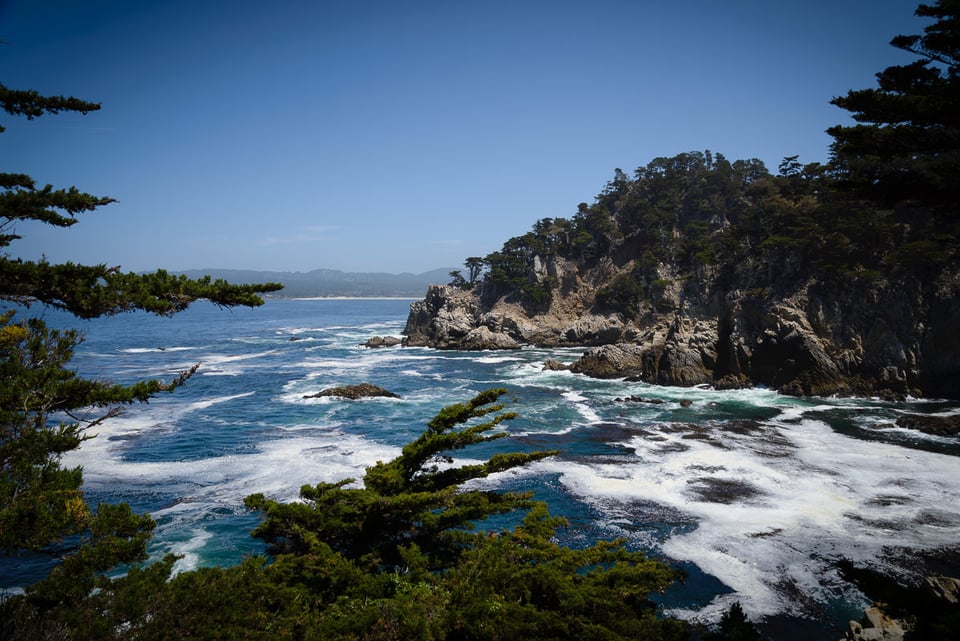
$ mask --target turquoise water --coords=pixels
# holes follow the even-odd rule
[[[689,579],[661,599],[665,612],[696,620],[713,620],[735,600],[756,620],[803,622],[805,638],[838,638],[837,629],[866,604],[862,595],[840,579],[834,564],[840,557],[887,571],[901,571],[898,550],[934,554],[960,541],[960,444],[957,439],[928,436],[894,426],[902,411],[958,412],[956,404],[922,400],[899,405],[864,399],[796,399],[765,390],[718,391],[702,388],[668,388],[541,370],[547,358],[571,362],[581,349],[527,349],[505,352],[444,352],[423,348],[366,349],[360,345],[374,335],[400,335],[411,303],[406,300],[273,300],[256,310],[196,306],[171,319],[135,314],[84,322],[47,311],[48,323],[81,327],[87,334],[74,362],[82,375],[118,382],[171,377],[198,362],[201,367],[184,388],[133,408],[92,430],[97,436],[64,461],[84,468],[87,492],[91,500],[127,501],[159,522],[151,553],[157,557],[170,552],[183,555],[177,569],[233,563],[261,548],[249,535],[257,520],[241,506],[244,496],[258,491],[283,501],[296,498],[300,485],[360,477],[366,465],[393,457],[439,409],[491,387],[505,387],[518,419],[502,426],[512,437],[495,442],[502,449],[558,449],[558,457],[486,481],[503,489],[529,488],[572,523],[561,539],[572,546],[601,537],[621,537],[688,570]],[[325,387],[370,382],[401,395],[401,399],[305,399]],[[21,585],[29,571],[27,559],[0,566],[0,588]],[[485,457],[494,449],[461,452],[466,459]],[[633,395],[663,401],[657,404],[622,401]]]

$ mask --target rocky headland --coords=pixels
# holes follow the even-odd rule
[[[626,378],[663,385],[710,385],[720,388],[764,386],[792,395],[873,395],[895,399],[910,396],[960,398],[960,266],[945,253],[914,241],[908,263],[903,239],[917,230],[892,218],[885,222],[883,244],[850,223],[841,234],[831,209],[808,215],[806,236],[797,236],[796,209],[780,218],[769,215],[768,191],[780,190],[776,206],[795,198],[787,178],[761,175],[725,188],[707,187],[691,196],[691,185],[717,180],[718,165],[709,155],[685,154],[650,172],[640,168],[634,181],[620,173],[590,208],[582,203],[575,219],[544,219],[527,235],[506,241],[504,248],[480,261],[488,268],[485,277],[429,287],[425,298],[412,304],[404,333],[404,345],[463,350],[497,350],[536,346],[584,347],[575,362],[550,364],[593,377]],[[670,197],[649,195],[663,182],[679,188]],[[728,196],[728,203],[704,209],[704,202],[718,202],[718,189]],[[763,183],[763,199],[750,191]],[[670,212],[655,220],[649,210]],[[693,256],[689,247],[703,248]]]
[[[902,288],[835,289],[811,279],[790,292],[733,289],[724,291],[690,282],[663,292],[662,298],[635,319],[601,309],[596,300],[601,275],[628,271],[632,265],[617,266],[610,262],[586,269],[559,258],[547,266],[560,284],[548,308],[532,311],[507,295],[491,299],[479,288],[465,290],[446,285],[431,285],[424,299],[413,303],[404,332],[404,345],[463,350],[517,349],[523,346],[565,346],[586,348],[580,357],[568,366],[572,371],[599,378],[629,378],[655,384],[687,386],[706,384],[722,388],[763,385],[793,395],[855,394],[900,397],[908,395],[958,398],[960,391],[960,340],[955,323],[960,317],[960,282],[956,277],[932,291],[908,291]]]

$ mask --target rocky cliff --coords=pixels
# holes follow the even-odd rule
[[[866,394],[960,397],[960,216],[955,199],[931,190],[924,198],[866,199],[851,190],[845,166],[802,165],[788,157],[774,176],[757,160],[731,162],[718,154],[692,152],[656,159],[630,176],[619,170],[591,206],[581,202],[573,218],[541,219],[527,234],[506,240],[501,250],[467,261],[469,280],[454,272],[453,286],[431,286],[425,299],[413,305],[406,329],[406,343],[448,349],[511,349],[526,345],[585,347],[582,357],[569,366],[576,372],[602,377],[629,377],[664,385],[766,386],[798,395]]]
[[[545,272],[529,274],[551,284],[550,305],[530,308],[514,292],[492,297],[483,285],[469,290],[432,285],[423,300],[413,303],[404,333],[406,345],[468,350],[513,349],[523,346],[583,346],[583,355],[569,366],[575,372],[602,378],[629,378],[662,385],[766,386],[794,395],[862,394],[866,395],[960,397],[960,275],[943,273],[936,282],[910,286],[909,282],[836,285],[809,278],[786,290],[727,287],[677,278],[670,266],[660,265],[662,281],[673,283],[631,317],[604,309],[596,297],[603,284],[635,268],[630,260],[618,265],[607,259],[589,267],[559,257],[548,262]]]

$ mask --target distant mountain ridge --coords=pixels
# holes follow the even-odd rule
[[[208,275],[215,279],[221,278],[235,284],[248,283],[281,282],[285,288],[271,296],[282,298],[315,297],[381,297],[422,298],[430,284],[446,284],[450,279],[449,272],[456,268],[440,268],[417,274],[407,272],[398,274],[375,272],[347,272],[329,269],[319,269],[306,272],[293,272],[246,270],[210,268],[175,272],[191,278],[196,278]]]

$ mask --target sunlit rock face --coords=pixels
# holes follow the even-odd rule
[[[855,395],[960,397],[960,335],[953,329],[960,314],[960,278],[941,277],[935,286],[912,287],[882,283],[863,288],[834,286],[812,279],[773,283],[776,287],[748,287],[748,282],[726,282],[723,287],[682,277],[668,265],[662,267],[663,284],[653,299],[639,302],[635,313],[628,315],[606,309],[597,298],[603,287],[634,267],[631,260],[619,265],[606,258],[589,267],[562,258],[536,264],[530,276],[552,286],[548,302],[532,304],[520,291],[493,290],[482,283],[470,291],[448,286],[431,286],[423,300],[413,303],[404,333],[406,345],[465,350],[514,349],[524,346],[574,346],[587,348],[571,368],[576,372],[600,378],[630,377],[654,384],[688,386],[706,384],[726,388],[761,385],[793,395],[851,394]]]

